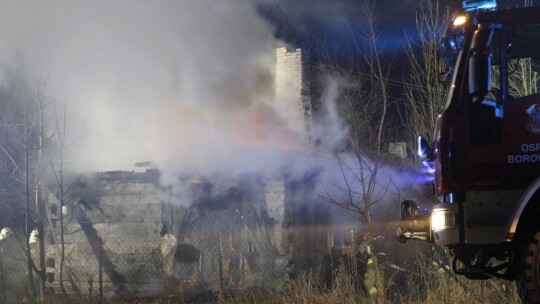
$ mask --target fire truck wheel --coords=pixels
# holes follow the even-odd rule
[[[540,303],[540,232],[536,232],[533,238],[530,240],[522,257],[520,268],[520,274],[517,283],[519,289],[520,297],[524,303]]]

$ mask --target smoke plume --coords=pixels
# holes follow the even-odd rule
[[[295,122],[287,121],[287,115],[279,112],[274,95],[275,40],[272,27],[258,15],[255,1],[241,0],[219,2],[208,0],[151,2],[139,0],[97,1],[25,1],[7,0],[0,3],[0,60],[2,67],[17,70],[27,83],[46,81],[47,110],[49,114],[65,110],[67,114],[67,136],[72,145],[66,150],[71,170],[84,171],[131,170],[135,162],[150,161],[168,178],[175,178],[181,172],[199,173],[227,172],[232,175],[248,172],[277,172],[290,163],[292,152],[307,151],[303,136],[289,127]]]
[[[9,85],[14,70],[30,88],[36,83],[45,83],[46,111],[49,117],[47,130],[51,134],[56,124],[50,121],[65,109],[67,114],[66,169],[72,171],[136,170],[134,163],[149,161],[161,172],[163,185],[175,184],[181,175],[225,176],[231,179],[246,173],[262,174],[268,177],[281,177],[284,171],[301,174],[315,168],[321,172],[322,182],[336,189],[344,189],[335,183],[343,183],[344,175],[336,166],[336,158],[313,150],[289,112],[274,92],[276,39],[274,29],[257,11],[258,0],[236,0],[223,2],[210,0],[165,0],[161,1],[121,0],[74,1],[66,0],[34,1],[7,0],[0,2],[0,84]],[[329,79],[322,102],[325,116],[313,130],[323,148],[336,152],[343,144],[346,131],[335,109],[339,82]]]

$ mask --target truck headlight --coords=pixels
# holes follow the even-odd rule
[[[443,209],[436,208],[432,210],[431,217],[431,228],[433,231],[451,229],[455,229],[455,215],[453,210]]]

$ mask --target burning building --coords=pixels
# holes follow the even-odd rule
[[[227,289],[248,288],[258,286],[278,288],[286,276],[311,268],[326,246],[319,241],[327,235],[311,228],[313,221],[319,221],[319,227],[326,227],[324,210],[319,209],[318,213],[308,207],[316,199],[308,184],[298,180],[286,182],[282,180],[268,182],[256,177],[247,177],[221,185],[216,185],[204,180],[184,180],[186,192],[177,192],[159,186],[157,171],[142,172],[107,172],[80,176],[70,184],[63,207],[52,194],[48,202],[50,228],[47,237],[48,285],[60,294],[63,288],[67,293],[97,295],[100,290],[107,297],[147,297],[173,293],[185,295]],[[61,257],[62,239],[65,253]],[[60,215],[65,225],[60,224]]]
[[[232,178],[224,178],[217,182],[203,178],[179,177],[176,185],[162,186],[158,170],[142,172],[117,171],[80,175],[71,182],[60,203],[59,195],[49,195],[48,203],[47,264],[47,285],[57,293],[79,294],[93,296],[100,294],[106,297],[144,297],[168,294],[186,295],[228,289],[248,288],[258,286],[278,288],[286,277],[294,276],[315,266],[318,258],[327,251],[326,234],[329,218],[327,211],[314,191],[317,175],[313,173],[298,177],[286,175],[271,179],[255,174]],[[276,98],[291,104],[285,104],[297,125],[293,127],[307,139],[312,123],[306,56],[300,49],[279,48],[276,52]]]

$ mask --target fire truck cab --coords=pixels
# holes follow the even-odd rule
[[[422,209],[417,202],[410,200],[401,203],[401,222],[396,233],[399,240],[420,239],[448,248],[454,257],[453,271],[472,279],[485,279],[496,277],[517,281],[522,301],[529,303],[540,303],[540,89],[540,8],[525,8],[498,11],[494,6],[469,8],[455,15],[441,44],[445,61],[451,68],[440,77],[450,83],[445,110],[437,117],[432,145],[420,136],[417,152],[434,172],[434,187],[438,202],[430,209]]]

